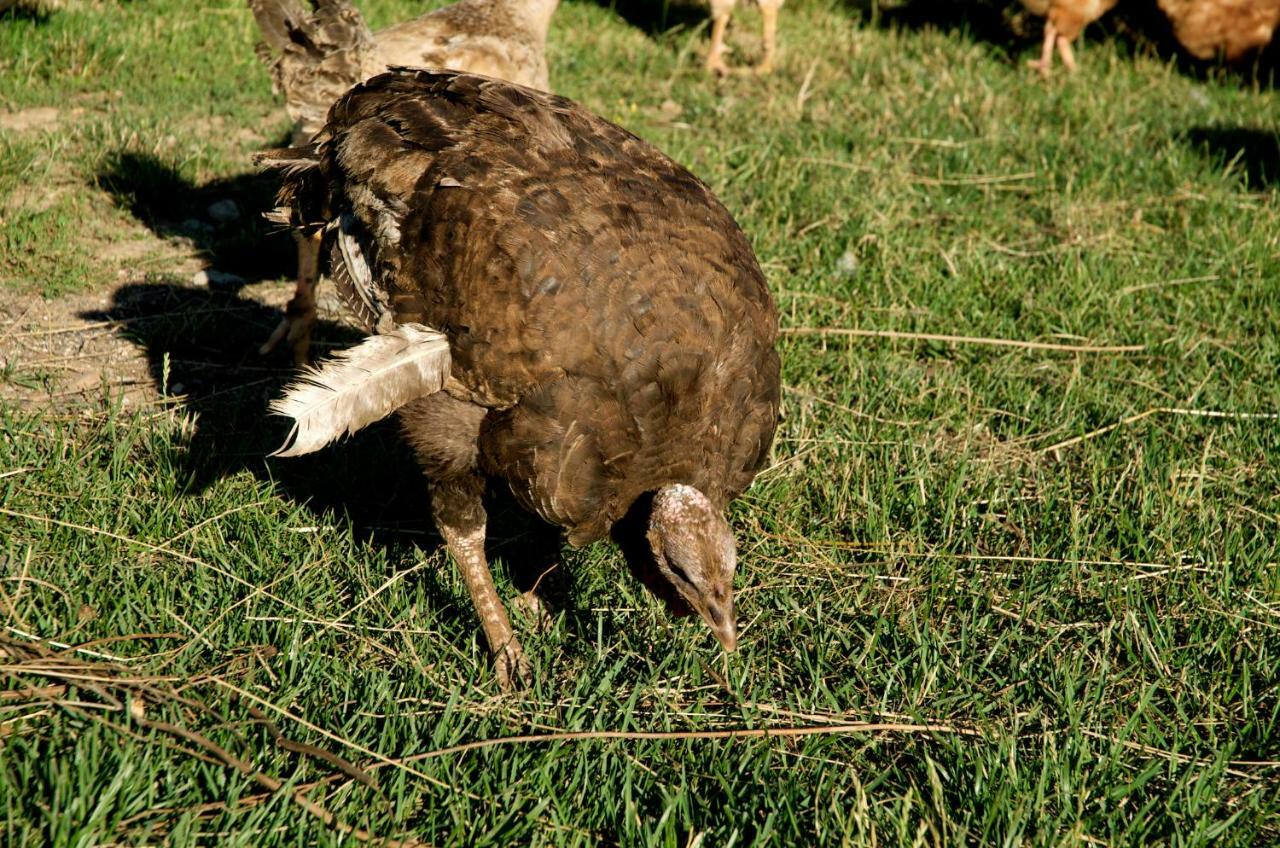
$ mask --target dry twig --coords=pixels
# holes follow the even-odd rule
[[[893,339],[1014,348],[1018,349],[1097,354],[1108,353],[1134,353],[1146,350],[1146,345],[1087,345],[1030,341],[1012,339],[898,331],[827,327],[784,327],[779,330],[780,335],[856,337]]]

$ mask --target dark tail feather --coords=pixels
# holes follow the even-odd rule
[[[318,167],[320,159],[317,144],[307,144],[301,146],[267,149],[253,154],[252,160],[256,167],[266,170],[282,170],[286,172],[286,176]]]
[[[324,224],[325,188],[319,170],[320,158],[317,144],[299,146],[264,150],[253,155],[253,163],[260,168],[281,171],[281,185],[276,197],[277,207],[264,213],[267,220],[295,229],[310,229]]]

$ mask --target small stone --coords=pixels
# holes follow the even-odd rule
[[[206,211],[209,218],[218,223],[227,223],[235,221],[239,219],[241,214],[238,206],[233,200],[227,199],[222,199],[208,206]]]
[[[856,274],[858,264],[856,256],[853,251],[847,251],[837,260],[836,267],[836,272],[843,276],[852,276]]]
[[[211,226],[205,222],[194,218],[190,218],[183,221],[179,226],[179,230],[185,234],[190,235],[196,235],[208,232],[212,230]]]
[[[184,394],[186,388],[184,384],[180,382],[174,382],[169,388],[169,394],[173,396],[178,396]]]
[[[196,272],[192,278],[192,284],[199,286],[206,286],[212,289],[237,289],[245,285],[245,280],[240,276],[210,268]]]

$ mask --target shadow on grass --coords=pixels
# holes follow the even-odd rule
[[[862,19],[865,24],[883,29],[903,29],[907,30],[932,29],[948,33],[957,33],[994,48],[1004,57],[1011,57],[1023,47],[1018,25],[1023,17],[1015,12],[1020,8],[1017,3],[1002,3],[989,0],[951,0],[947,2],[935,2],[931,0],[906,0],[896,3],[887,3],[876,0],[843,0],[843,5]]]
[[[112,155],[96,176],[96,184],[160,237],[187,237],[213,269],[237,275],[247,283],[289,275],[295,271],[295,247],[288,233],[262,219],[262,213],[273,207],[279,179],[273,174],[250,172],[196,186],[170,164],[154,156],[133,152],[120,152]]]
[[[1184,140],[1218,167],[1225,169],[1230,167],[1239,173],[1245,188],[1250,191],[1264,191],[1280,187],[1280,135],[1273,131],[1234,127],[1194,127],[1183,136]]]
[[[928,29],[957,34],[988,47],[996,55],[1009,62],[1035,57],[1044,27],[1041,18],[1026,11],[1020,3],[1009,0],[897,0],[842,0],[844,6],[870,27],[911,30]],[[1091,44],[1109,40],[1122,56],[1152,55],[1167,64],[1172,63],[1180,73],[1191,78],[1243,85],[1273,86],[1280,71],[1280,48],[1275,44],[1236,63],[1197,60],[1185,52],[1174,37],[1172,26],[1154,0],[1136,0],[1121,4],[1087,27],[1082,38]]]
[[[49,22],[51,15],[50,9],[43,3],[33,0],[0,0],[0,24],[12,21],[23,21],[38,25],[43,25]]]
[[[274,459],[267,456],[285,441],[288,422],[269,413],[268,405],[295,376],[293,370],[257,354],[257,347],[279,320],[279,311],[235,292],[196,288],[165,282],[139,283],[117,288],[109,309],[82,314],[86,320],[118,322],[125,336],[146,351],[150,375],[158,390],[186,397],[186,406],[195,416],[195,431],[182,458],[189,475],[188,489],[195,495],[224,477],[246,471],[274,484],[278,492],[306,506],[320,517],[331,512],[347,517],[357,539],[396,550],[414,546],[429,553],[443,545],[431,519],[427,483],[392,419],[377,423],[342,443],[303,457]],[[489,555],[503,560],[517,589],[528,590],[541,578],[540,593],[558,608],[572,595],[570,581],[561,568],[542,576],[559,557],[560,533],[519,508],[504,486],[494,487],[490,499]],[[345,347],[363,338],[360,332],[332,322],[318,321],[314,331],[315,347]],[[454,603],[432,575],[426,575],[426,589],[440,610]],[[457,612],[461,619],[475,623],[468,608]]]
[[[629,24],[651,36],[658,36],[675,28],[696,29],[709,23],[709,13],[706,4],[697,0],[590,0],[600,7],[611,10]]]

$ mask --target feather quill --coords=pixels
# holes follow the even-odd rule
[[[373,336],[306,371],[299,380],[287,387],[285,394],[269,405],[273,413],[294,419],[294,424],[284,444],[271,455],[285,457],[305,455],[385,417],[410,401],[441,390],[449,377],[451,359],[447,338],[440,332],[419,324],[404,324],[387,333]]]

